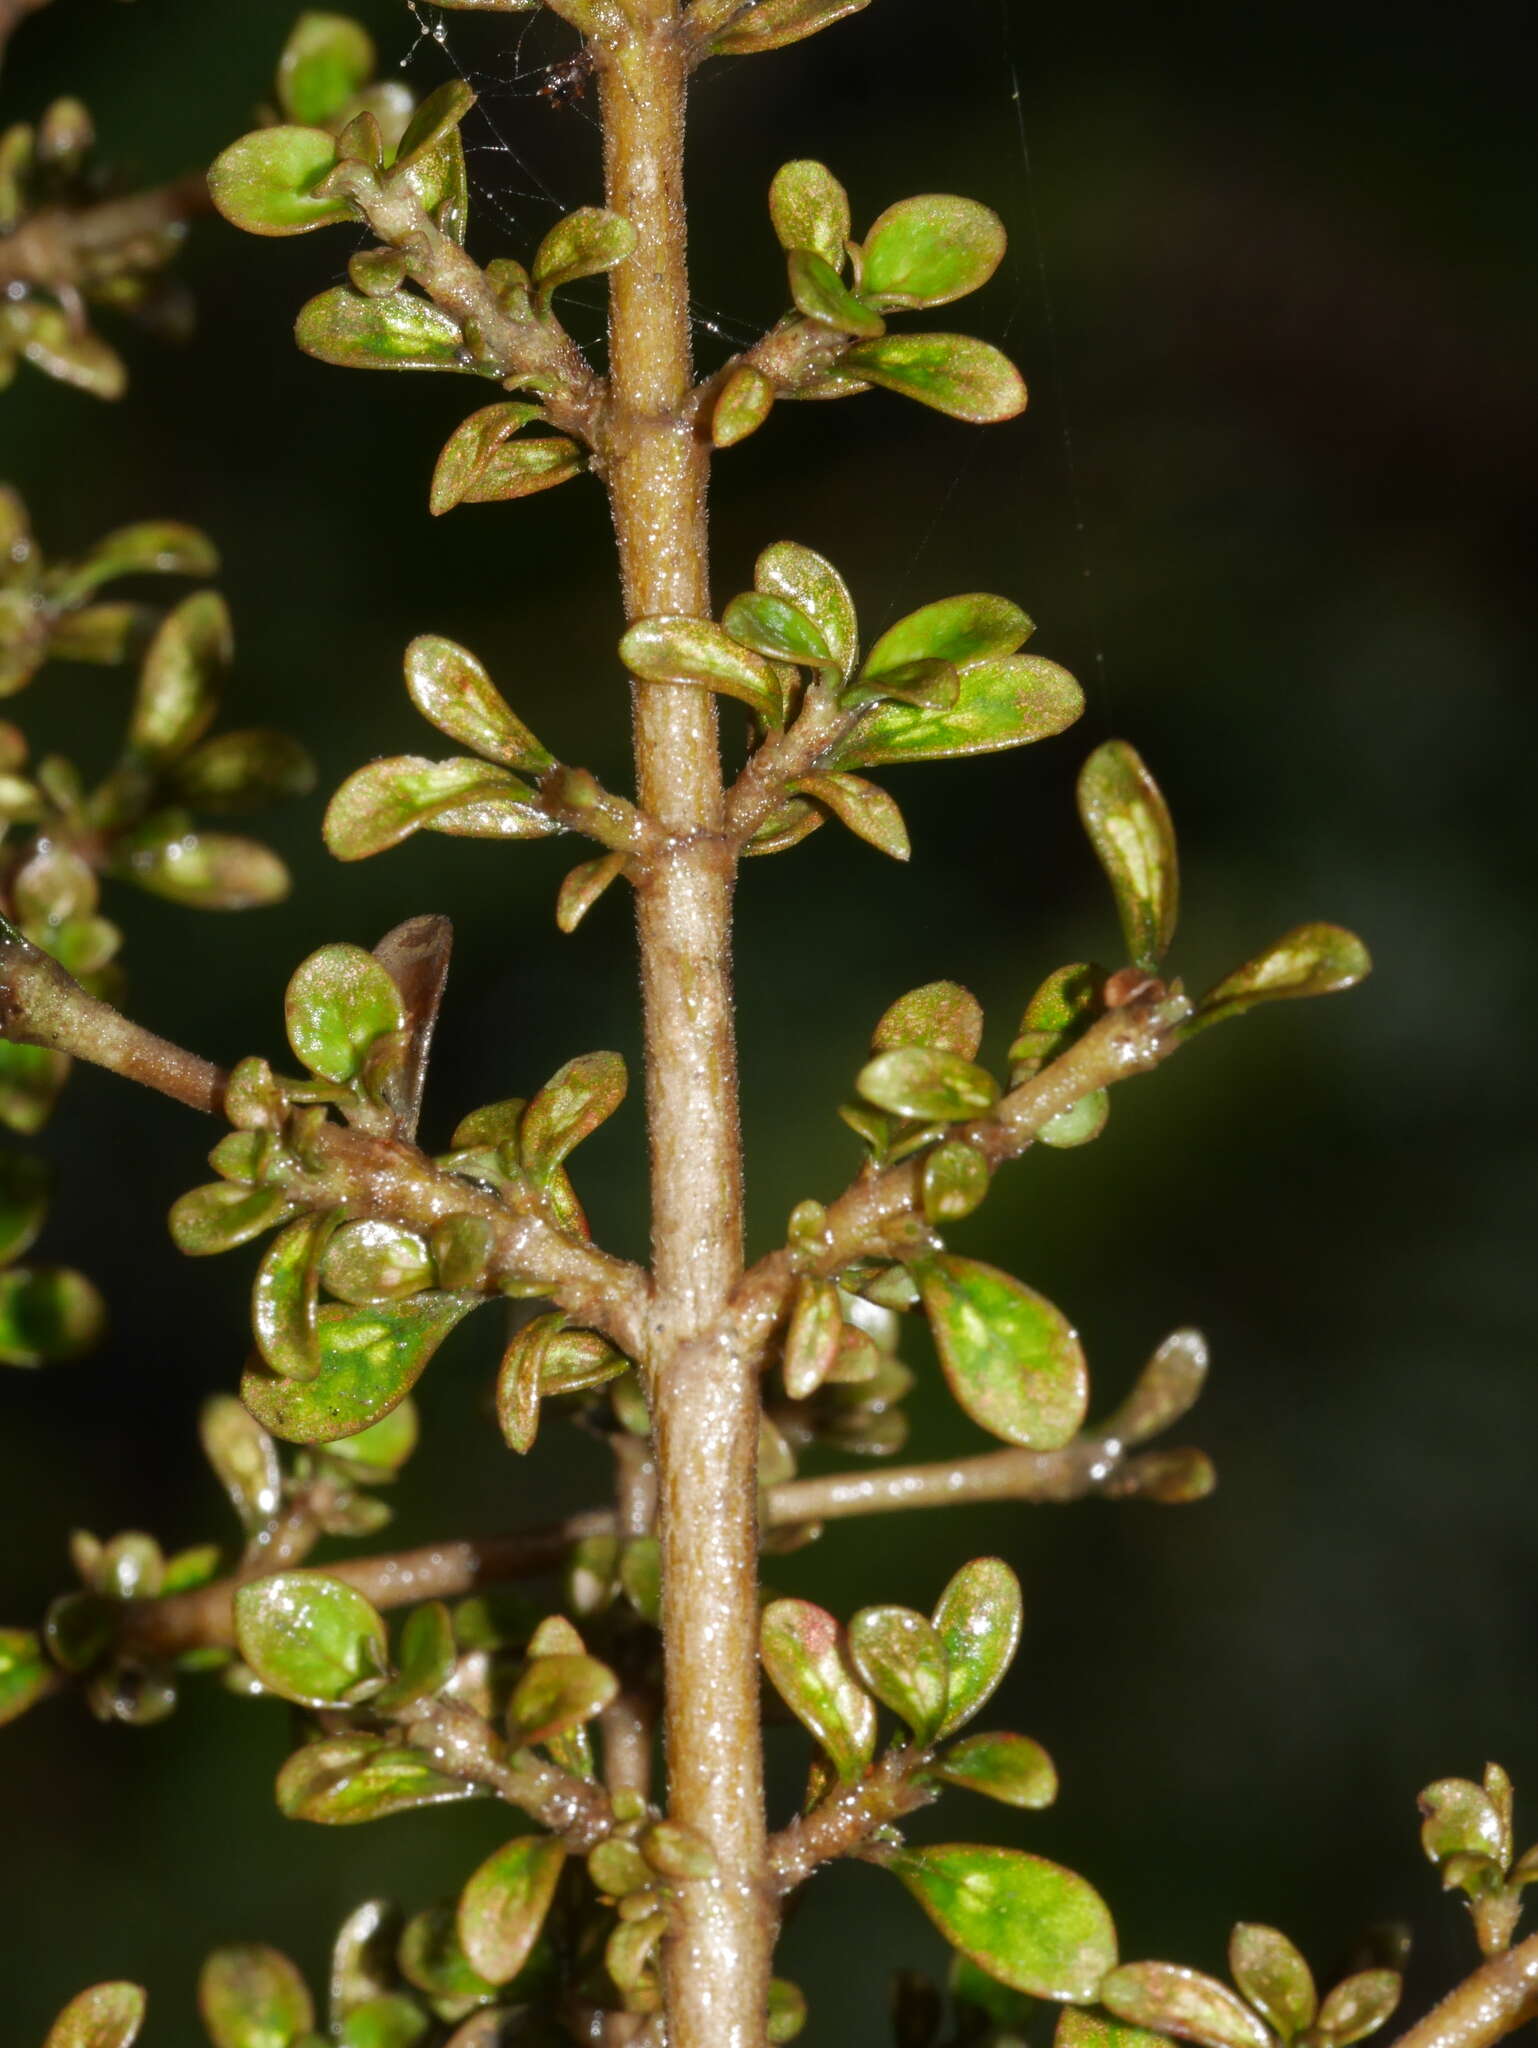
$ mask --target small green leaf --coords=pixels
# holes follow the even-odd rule
[[[315,1337],[322,1257],[337,1220],[334,1215],[322,1213],[301,1218],[284,1229],[265,1253],[252,1288],[252,1327],[258,1348],[272,1371],[297,1381],[314,1378],[320,1366]]]
[[[882,212],[867,234],[862,249],[861,293],[882,310],[928,308],[948,303],[980,288],[992,277],[1004,255],[1007,240],[1002,222],[988,207],[953,195],[925,195],[897,203]]]
[[[836,756],[838,766],[861,767],[964,756],[1022,745],[1057,734],[1075,721],[1083,708],[1082,692],[1068,672],[1041,657],[1017,656],[979,662],[960,671],[956,701],[948,707],[915,707],[904,704],[878,704],[865,713]]]
[[[333,1467],[344,1470],[351,1481],[362,1486],[388,1482],[396,1478],[418,1444],[420,1427],[415,1405],[408,1397],[384,1416],[361,1431],[326,1445],[326,1455]]]
[[[879,678],[921,661],[940,660],[961,669],[981,661],[992,661],[1015,655],[1031,635],[1034,626],[1026,613],[1007,599],[985,593],[968,593],[931,603],[902,618],[879,637],[859,670],[862,681]]]
[[[195,808],[221,812],[238,812],[262,807],[277,800],[307,794],[314,786],[315,770],[309,753],[287,734],[266,729],[248,729],[222,733],[201,742],[171,765],[169,782],[177,800]]]
[[[580,1727],[600,1714],[616,1697],[620,1686],[615,1674],[599,1661],[584,1654],[569,1653],[533,1657],[514,1688],[508,1709],[510,1738],[517,1746],[526,1747],[547,1743]]]
[[[481,1300],[470,1294],[424,1293],[388,1307],[323,1306],[317,1318],[317,1342],[321,1363],[317,1377],[303,1382],[285,1379],[253,1364],[242,1377],[241,1396],[249,1410],[272,1434],[287,1442],[315,1444],[353,1436],[391,1412],[408,1395],[443,1339]]]
[[[750,364],[740,364],[725,379],[716,397],[711,413],[711,441],[717,449],[732,446],[747,438],[765,422],[774,404],[776,394],[773,382]]]
[[[1084,2002],[1095,1998],[1104,1974],[1116,1964],[1116,1933],[1104,1901],[1083,1878],[1046,1859],[999,1847],[941,1845],[898,1851],[887,1862],[952,1946],[1006,1985],[1039,1998]]]
[[[405,656],[406,691],[419,713],[448,737],[507,768],[539,775],[554,764],[554,758],[513,712],[491,682],[482,664],[468,651],[437,635],[421,635],[412,641]]]
[[[636,230],[628,220],[603,208],[583,207],[560,220],[547,232],[535,255],[532,274],[537,293],[545,302],[555,290],[566,284],[611,270],[632,255],[637,243]]]
[[[66,1056],[41,1047],[15,1044],[0,1039],[0,1124],[23,1135],[33,1135],[45,1125],[68,1075],[70,1062]]]
[[[357,210],[349,198],[333,194],[321,197],[315,189],[337,165],[337,143],[325,129],[304,125],[263,128],[240,138],[221,153],[208,172],[209,191],[216,207],[235,227],[263,236],[287,236],[358,218]]]
[[[464,148],[458,126],[475,104],[475,95],[461,77],[445,80],[422,100],[408,121],[387,180],[392,189],[405,186],[453,242],[463,243],[467,226],[468,190]]]
[[[924,1157],[922,1172],[922,1200],[925,1217],[934,1224],[958,1220],[974,1212],[986,1196],[992,1178],[987,1160],[978,1149],[962,1140],[948,1140],[932,1148]]]
[[[1053,2048],[1170,2048],[1166,2036],[1108,2018],[1103,2014],[1069,2006],[1061,2012],[1054,2035]]]
[[[1130,959],[1151,972],[1162,958],[1174,935],[1178,911],[1178,866],[1174,830],[1165,800],[1142,760],[1128,743],[1112,739],[1096,749],[1086,762],[1078,781],[1078,804],[1083,825],[1112,886]]]
[[[808,775],[791,785],[792,790],[813,797],[850,829],[854,834],[892,858],[904,863],[911,855],[911,842],[900,808],[887,792],[864,778],[845,772]]]
[[[341,2020],[336,2036],[341,2048],[417,2048],[433,2031],[433,2021],[417,2002],[402,1992],[384,1994],[357,2006]],[[313,2048],[328,2048],[328,2044],[317,2035]]]
[[[762,550],[755,563],[754,586],[759,594],[782,599],[811,622],[845,677],[852,673],[858,656],[858,624],[852,597],[841,575],[825,557],[796,543],[782,540]]]
[[[790,250],[787,265],[791,296],[798,310],[807,318],[842,333],[869,339],[885,333],[885,321],[869,309],[843,284],[835,267],[811,249]]]
[[[213,2048],[293,2048],[315,2025],[314,2007],[306,1985],[292,1962],[277,1949],[261,1944],[236,1944],[213,1950],[204,1963],[198,1986],[198,2006]]]
[[[113,530],[96,543],[79,563],[73,566],[54,595],[74,604],[108,582],[132,575],[160,573],[203,578],[217,574],[220,564],[216,547],[202,531],[174,520],[141,521]]]
[[[328,1825],[357,1824],[424,1807],[476,1797],[480,1788],[435,1770],[425,1754],[376,1735],[350,1734],[313,1741],[289,1757],[279,1774],[276,1787],[278,1808],[287,1817]]]
[[[841,1629],[833,1616],[806,1600],[780,1599],[766,1605],[761,1620],[761,1657],[767,1677],[798,1719],[807,1727],[843,1781],[854,1782],[871,1762],[876,1738],[876,1711],[873,1701],[857,1682],[849,1666]]]
[[[569,1060],[531,1099],[521,1118],[519,1141],[522,1162],[537,1178],[547,1175],[621,1106],[629,1083],[624,1059],[618,1053],[596,1052]]]
[[[1466,1780],[1450,1778],[1431,1783],[1417,1797],[1424,1818],[1419,1837],[1427,1857],[1434,1863],[1459,1853],[1489,1856],[1503,1869],[1510,1860],[1512,1844],[1499,1807],[1482,1786]]]
[[[217,592],[204,591],[187,598],[166,617],[149,646],[142,668],[127,735],[128,745],[137,753],[159,762],[183,753],[203,736],[217,709],[219,683],[232,658],[233,635],[227,606]]]
[[[277,92],[282,111],[290,120],[318,127],[329,123],[345,109],[374,73],[375,53],[372,41],[360,24],[345,15],[311,11],[299,16],[280,57],[277,75]]]
[[[511,1982],[526,1961],[543,1927],[566,1856],[564,1844],[550,1836],[532,1835],[516,1838],[482,1864],[466,1885],[459,1904],[458,1923],[461,1945],[472,1966],[491,1984]]]
[[[1100,2001],[1115,2015],[1138,2026],[1202,2044],[1204,2048],[1270,2048],[1270,2031],[1239,1997],[1218,1981],[1186,1967],[1154,1962],[1122,1966],[1111,1973],[1100,1987]]]
[[[80,1993],[56,2016],[43,2048],[128,2048],[137,2038],[145,2016],[147,2001],[143,1988],[125,1981],[101,1983]]]
[[[1372,963],[1366,947],[1351,932],[1325,922],[1296,926],[1259,955],[1223,979],[1201,999],[1195,1016],[1183,1028],[1183,1036],[1244,1012],[1265,1001],[1331,994],[1354,986],[1370,972]]]
[[[620,658],[634,675],[654,683],[694,684],[735,697],[746,703],[770,726],[784,723],[783,691],[771,664],[745,649],[724,628],[708,620],[678,615],[639,620],[627,630],[619,645]]]
[[[0,1727],[18,1717],[53,1689],[54,1675],[38,1636],[33,1631],[5,1628],[0,1630]]]
[[[191,908],[228,911],[259,907],[280,901],[289,893],[290,877],[281,859],[262,843],[239,835],[187,830],[185,814],[168,811],[151,818],[140,831],[123,839],[114,850],[110,873],[154,895]]]
[[[1399,2005],[1404,1980],[1398,1971],[1379,1967],[1350,1975],[1332,1988],[1323,2001],[1313,2033],[1330,2048],[1346,2048],[1384,2025]]]
[[[955,418],[974,423],[997,423],[1017,416],[1027,406],[1026,388],[1017,369],[997,348],[973,337],[948,334],[908,334],[904,332],[858,342],[839,357],[837,375],[884,387]]]
[[[999,1098],[998,1084],[984,1069],[947,1051],[910,1045],[878,1054],[861,1071],[855,1084],[864,1098],[891,1114],[931,1121],[961,1122],[985,1114]]]
[[[847,246],[852,231],[848,194],[826,166],[812,160],[798,160],[783,165],[774,175],[769,192],[769,210],[778,240],[787,252],[799,249],[813,251],[836,272],[841,272],[847,261]]]
[[[1059,1790],[1056,1769],[1044,1748],[1032,1739],[1012,1733],[970,1735],[946,1751],[936,1767],[936,1775],[949,1784],[969,1789],[1010,1806],[1039,1811],[1053,1803]]]
[[[803,2031],[808,2015],[807,2002],[804,1995],[796,1985],[787,1979],[771,1979],[768,1989],[766,2038],[773,2048],[793,2040]]]
[[[211,1396],[204,1404],[199,1419],[199,1435],[203,1452],[247,1532],[254,1533],[269,1525],[280,1511],[283,1499],[281,1466],[274,1441],[235,1397],[223,1394]]]
[[[487,407],[467,418],[444,445],[433,475],[428,508],[438,516],[459,504],[504,502],[554,486],[578,474],[584,465],[583,450],[564,436],[549,435],[523,440],[510,439],[528,422],[543,416],[538,406],[510,402]]]
[[[43,1266],[0,1271],[0,1364],[31,1368],[80,1355],[96,1342],[106,1323],[106,1306],[94,1285],[81,1273],[65,1267]]]
[[[493,1997],[496,1989],[471,1966],[459,1941],[454,1905],[439,1904],[411,1917],[399,1943],[398,1960],[401,1973],[415,1986],[437,2001],[483,2001]]]
[[[472,370],[460,326],[430,301],[404,288],[385,296],[367,297],[346,286],[337,286],[311,299],[301,310],[294,327],[298,346],[318,359],[337,366],[370,369],[417,369]]]
[[[434,1262],[424,1239],[382,1219],[370,1219],[344,1225],[324,1244],[321,1276],[328,1291],[342,1301],[357,1306],[403,1300],[435,1284]]]
[[[303,962],[291,979],[284,999],[287,1036],[296,1055],[313,1074],[339,1084],[354,1084],[362,1074],[370,1052],[379,1039],[404,1030],[406,1019],[400,995],[393,979],[373,955],[355,945],[336,943],[319,949]]]
[[[842,668],[819,624],[796,604],[772,592],[756,591],[735,597],[724,610],[721,623],[733,640],[772,661],[816,667],[835,677]]]
[[[412,1611],[400,1631],[395,1657],[396,1675],[373,1699],[372,1710],[384,1716],[394,1715],[404,1707],[435,1696],[452,1679],[458,1654],[450,1612],[442,1601],[430,1601]]]
[[[384,1622],[365,1597],[344,1582],[311,1570],[292,1570],[239,1586],[234,1599],[235,1635],[240,1654],[266,1688],[301,1705],[316,1707],[339,1703],[357,1696],[357,1689],[379,1679],[387,1670],[387,1643]]]
[[[1105,1422],[1100,1433],[1134,1447],[1166,1431],[1193,1407],[1205,1383],[1210,1359],[1205,1339],[1198,1330],[1184,1329],[1174,1332],[1160,1344],[1144,1368],[1128,1397]]]
[[[416,831],[427,829],[454,836],[519,839],[546,836],[562,829],[538,807],[534,789],[496,765],[463,757],[437,762],[406,755],[371,762],[348,777],[331,798],[322,828],[328,849],[341,860],[363,859],[399,844]]]
[[[169,1217],[170,1236],[178,1249],[188,1256],[207,1256],[235,1248],[294,1215],[297,1208],[278,1187],[249,1187],[240,1183],[220,1181],[191,1190],[173,1204]]]
[[[1279,1930],[1257,1923],[1238,1923],[1232,1931],[1228,1951],[1230,1974],[1242,1995],[1286,2042],[1313,2024],[1318,2010],[1318,1997],[1312,1973],[1298,1948]]]
[[[850,1656],[861,1679],[875,1698],[905,1720],[918,1746],[927,1747],[938,1734],[947,1709],[948,1669],[944,1646],[936,1629],[926,1617],[898,1605],[863,1608],[852,1618],[849,1628]]]
[[[708,46],[717,55],[749,55],[780,48],[808,37],[868,5],[868,0],[757,0],[748,7],[734,5],[726,11],[731,24],[712,35]]]
[[[998,1558],[981,1558],[964,1565],[950,1580],[932,1616],[946,1653],[949,1675],[946,1716],[940,1733],[951,1734],[979,1711],[1001,1683],[1019,1643],[1023,1609],[1019,1581],[1008,1565]]]
[[[1053,1149],[1072,1149],[1093,1141],[1102,1134],[1108,1121],[1110,1105],[1109,1091],[1103,1087],[1081,1097],[1079,1101],[1045,1122],[1037,1132],[1037,1140]]]
[[[945,1253],[925,1263],[918,1274],[922,1297],[947,1381],[960,1406],[976,1423],[1006,1441],[1039,1450],[1057,1449],[1070,1441],[1084,1419],[1088,1400],[1088,1374],[1077,1334],[1052,1303],[997,1268]]]
[[[567,934],[575,931],[595,902],[626,869],[629,856],[623,852],[613,852],[579,864],[570,871],[563,880],[557,895],[556,920],[559,929]]]
[[[980,1045],[985,1016],[975,996],[960,984],[942,980],[923,985],[899,997],[883,1014],[872,1035],[872,1050],[879,1052],[915,1047],[944,1052],[964,1061],[972,1061]]]
[[[843,1327],[838,1287],[831,1281],[805,1275],[798,1282],[783,1349],[782,1369],[785,1391],[791,1400],[807,1400],[823,1382],[837,1359]]]

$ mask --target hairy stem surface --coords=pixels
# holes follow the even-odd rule
[[[668,836],[637,882],[651,1164],[654,1295],[650,1350],[664,1597],[665,1719],[671,1815],[712,1844],[718,1877],[684,1884],[663,1963],[671,2048],[759,2048],[765,2029],[769,1940],[757,1661],[757,1370],[738,1345],[694,1342],[719,1316],[741,1271],[741,1166],[729,950],[733,858],[725,837],[714,700],[704,691],[642,683],[635,686],[634,735],[639,802]],[[611,401],[603,456],[618,541],[626,616],[709,615],[706,507],[708,448],[694,433],[682,167],[686,67],[672,0],[644,0],[604,59],[605,201],[637,229],[637,250],[611,277]]]

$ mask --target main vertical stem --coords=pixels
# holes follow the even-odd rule
[[[745,1358],[694,1341],[720,1309],[742,1268],[741,1163],[729,944],[734,863],[722,836],[723,804],[714,700],[700,689],[637,684],[634,725],[639,800],[670,837],[638,891],[652,1173],[654,1308],[652,1343],[667,1694],[665,1717],[670,1815],[711,1843],[718,1877],[681,1885],[664,1967],[670,2048],[763,2048],[771,1919],[764,1889],[764,1818],[757,1665],[757,1372]],[[637,229],[637,251],[611,275],[611,404],[604,450],[628,616],[709,615],[706,496],[708,453],[684,414],[692,382],[683,177],[686,66],[676,35],[676,0],[635,0],[602,69],[607,204]]]

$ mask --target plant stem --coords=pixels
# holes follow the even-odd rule
[[[1110,1498],[1137,1497],[1143,1470],[1157,1471],[1163,1452],[1126,1456],[1093,1434],[1052,1453],[1009,1449],[927,1464],[848,1471],[782,1483],[767,1490],[764,1520],[769,1529],[961,1503],[1000,1501],[1056,1505],[1099,1494]],[[328,1561],[319,1568],[363,1592],[376,1608],[393,1609],[433,1599],[455,1599],[489,1584],[559,1572],[574,1544],[588,1537],[628,1533],[621,1515],[595,1508],[552,1523],[502,1535],[445,1540],[405,1551]],[[231,1601],[237,1584],[295,1562],[278,1539],[248,1553],[235,1575],[186,1592],[141,1601],[128,1610],[121,1645],[146,1659],[170,1658],[196,1648],[233,1641]]]
[[[1508,1952],[1491,1960],[1458,1985],[1433,2011],[1391,2044],[1391,2048],[1486,2048],[1538,2015],[1538,1936],[1533,1936]]]
[[[638,800],[671,840],[638,876],[637,903],[645,1020],[654,1286],[651,1357],[662,1567],[670,1812],[712,1845],[719,1875],[683,1885],[663,1962],[670,2048],[760,2048],[764,2035],[770,1946],[757,1663],[757,1368],[739,1346],[693,1342],[722,1310],[741,1269],[741,1165],[729,948],[733,860],[725,839],[714,699],[703,691],[637,683],[633,717]],[[637,229],[637,250],[610,278],[610,394],[604,461],[618,543],[626,616],[709,615],[706,501],[708,446],[694,432],[683,179],[686,60],[672,0],[639,0],[602,61],[606,202]]]

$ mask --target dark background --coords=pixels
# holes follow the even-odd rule
[[[793,408],[717,468],[717,593],[745,587],[756,548],[785,534],[834,554],[871,625],[956,588],[1018,596],[1090,696],[1081,727],[1025,754],[893,774],[917,848],[904,870],[833,830],[745,874],[738,937],[754,1248],[772,1243],[793,1200],[840,1187],[856,1156],[834,1113],[878,1012],[905,986],[949,974],[984,996],[999,1059],[1028,990],[1055,963],[1115,949],[1109,905],[1072,816],[1076,764],[1110,730],[1134,738],[1162,778],[1183,834],[1187,911],[1174,965],[1200,985],[1300,917],[1331,916],[1368,937],[1378,972],[1350,999],[1257,1016],[1117,1097],[1106,1137],[1083,1152],[1031,1156],[957,1241],[1026,1275],[1079,1321],[1107,1403],[1164,1331],[1195,1320],[1213,1341],[1215,1382],[1187,1432],[1219,1461],[1217,1497],[1187,1511],[1096,1504],[842,1526],[773,1574],[843,1612],[875,1599],[927,1604],[962,1558],[997,1548],[1025,1577],[1029,1626],[1007,1707],[1059,1760],[1065,1790],[1050,1816],[1018,1816],[954,1794],[939,1830],[1036,1846],[1088,1872],[1114,1904],[1125,1951],[1217,1967],[1234,1918],[1282,1923],[1325,1971],[1374,1920],[1414,1924],[1418,2006],[1471,1964],[1472,1938],[1419,1856],[1413,1795],[1428,1779],[1502,1759],[1519,1785],[1519,1833],[1538,1831],[1532,1266],[1532,623],[1520,539],[1535,487],[1530,89],[1513,6],[1025,7],[887,0],[807,46],[704,73],[691,132],[697,288],[705,315],[754,330],[784,303],[762,193],[781,160],[819,155],[851,185],[857,226],[909,191],[962,190],[999,208],[1013,237],[1006,270],[954,323],[1006,340],[1034,388],[1024,419],[984,433],[885,398]],[[111,408],[24,375],[0,403],[5,465],[57,554],[151,513],[196,520],[219,538],[241,646],[229,716],[291,724],[319,755],[322,794],[368,754],[429,746],[400,689],[400,649],[424,628],[467,642],[557,752],[623,780],[623,695],[604,507],[591,486],[430,522],[425,487],[437,446],[477,396],[453,379],[348,375],[301,358],[287,336],[300,300],[341,273],[345,234],[264,246],[211,222],[188,252],[202,332],[184,354],[130,340],[132,396]],[[151,1985],[155,2042],[187,2048],[196,1961],[217,1939],[267,1937],[318,1969],[340,1913],[370,1892],[419,1904],[452,1889],[505,1825],[482,1808],[333,1833],[282,1824],[269,1795],[286,1719],[203,1685],[158,1729],[101,1729],[65,1702],[4,1733],[5,2038],[28,2042],[82,1983],[128,1973]],[[45,1138],[64,1185],[43,1252],[88,1266],[115,1304],[111,1342],[88,1363],[0,1383],[3,1619],[31,1621],[65,1581],[68,1530],[149,1526],[171,1545],[229,1533],[193,1437],[197,1401],[237,1373],[250,1254],[183,1265],[161,1227],[213,1136],[183,1111],[81,1072]],[[301,883],[280,910],[210,919],[117,892],[138,1016],[220,1059],[279,1049],[282,984],[306,950],[428,908],[453,913],[460,943],[428,1107],[429,1142],[474,1103],[534,1085],[575,1050],[637,1046],[630,935],[618,892],[564,940],[550,906],[571,850],[425,840],[357,869],[322,855],[319,794],[272,826]],[[13,120],[68,88],[90,101],[111,148],[154,178],[204,161],[250,122],[293,10],[284,0],[58,0],[14,38],[2,91]],[[355,7],[424,88],[462,63],[513,154],[473,123],[477,252],[528,254],[554,209],[596,197],[592,117],[531,96],[570,32],[450,16],[447,55],[390,0]],[[495,1529],[588,1498],[603,1472],[582,1439],[552,1431],[527,1466],[509,1461],[483,1413],[496,1333],[472,1324],[424,1384],[428,1442],[399,1490],[399,1538]],[[811,2042],[883,2042],[886,1974],[942,1952],[917,1909],[880,1873],[853,1866],[820,1879],[782,1954],[812,1999]],[[577,1180],[608,1243],[642,1252],[641,1119],[634,1104],[582,1154]],[[18,707],[29,727],[105,757],[125,693],[120,678],[56,670]],[[975,1448],[913,1338],[920,1445]],[[787,1809],[801,1750],[775,1742]]]

